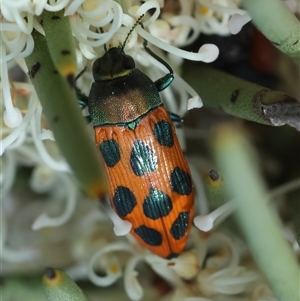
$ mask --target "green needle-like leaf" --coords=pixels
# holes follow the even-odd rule
[[[47,268],[44,274],[43,279],[43,284],[45,293],[47,297],[48,301],[62,301],[66,300],[71,301],[89,301],[85,296],[82,291],[72,279],[66,274],[63,271],[51,268]]]
[[[86,190],[88,194],[94,197],[100,197],[106,192],[105,177],[102,171],[99,157],[92,139],[89,135],[87,130],[87,126],[81,114],[74,89],[69,84],[56,70],[49,53],[45,37],[35,31],[32,34],[35,44],[33,52],[26,60],[30,75],[43,108],[43,112],[55,137],[57,143],[74,173],[81,186]]]
[[[55,12],[50,12],[45,10],[42,15],[41,19],[45,33],[47,43],[50,54],[57,71],[64,77],[68,79],[72,85],[72,83],[77,71],[76,53],[74,43],[73,37],[69,21],[69,18],[64,16],[64,10]]]
[[[263,180],[259,172],[256,158],[250,145],[246,139],[245,134],[237,130],[235,125],[222,125],[216,132],[212,140],[212,145],[219,168],[226,174],[226,181],[230,194],[236,196],[233,200],[236,206],[236,213],[240,226],[243,231],[253,255],[256,261],[272,287],[279,300],[284,301],[295,301],[299,300],[299,267],[291,248],[283,236],[282,227],[277,215],[268,202],[266,191]]]
[[[274,91],[256,84],[251,83],[210,67],[208,67],[203,64],[197,64],[186,61],[183,67],[183,77],[197,92],[201,97],[205,106],[222,110],[227,113],[237,117],[264,124],[276,126],[287,124],[300,130],[300,103],[294,98],[280,91]]]
[[[278,49],[285,53],[299,63],[300,61],[300,22],[298,20],[281,0],[243,0],[243,5],[252,18],[253,22],[257,27]]]
[[[223,177],[218,172],[214,170],[210,170],[207,176],[205,177],[204,182],[204,186],[205,192],[210,204],[211,208],[211,209],[215,209],[227,202],[229,199],[226,193],[225,188]]]

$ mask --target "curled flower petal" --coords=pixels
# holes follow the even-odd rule
[[[253,290],[251,297],[256,301],[280,301],[274,297],[269,287],[265,284],[258,284]]]
[[[228,268],[218,271],[213,270],[215,269],[205,269],[199,272],[197,279],[198,281],[198,286],[201,292],[205,296],[213,296],[217,294],[234,295],[242,293],[249,289],[250,285],[257,279],[257,275],[252,272],[247,272],[242,268],[238,267],[236,268]]]
[[[190,52],[183,50],[182,50],[171,45],[165,43],[154,37],[146,31],[139,26],[137,26],[136,30],[143,38],[158,47],[168,52],[186,59],[196,61],[200,61],[211,62],[217,58],[218,53],[217,46],[211,46],[214,44],[206,44],[209,46],[203,48],[199,50],[201,52],[195,53]],[[209,52],[212,51],[212,53]]]
[[[47,4],[46,2],[44,9],[50,11],[58,11],[64,9],[67,4],[68,4],[69,0],[59,0],[55,1],[49,1],[49,5],[47,0]]]
[[[128,12],[137,19],[139,19],[142,15],[146,15],[148,11],[155,9],[155,13],[151,13],[151,17],[147,19],[148,20],[142,22],[144,27],[146,27],[151,23],[157,19],[160,14],[160,7],[157,1],[155,1],[149,0],[141,5],[140,7],[136,6],[130,8]],[[145,18],[144,16],[143,20]]]
[[[207,240],[207,247],[210,251],[210,249],[215,250],[221,248],[221,246],[225,244],[225,245],[229,247],[231,254],[230,258],[230,262],[227,264],[228,268],[233,268],[233,269],[237,267],[240,259],[240,255],[239,250],[231,238],[222,233],[213,233]]]
[[[50,140],[55,141],[52,130],[42,129],[41,122],[42,112],[42,108],[43,107],[39,106],[38,107],[35,114],[36,126],[36,132],[38,139],[43,140],[49,139]]]
[[[214,11],[225,14],[244,13],[245,11],[241,9],[239,9],[236,5],[234,8],[233,4],[234,5],[232,1],[229,2],[231,2],[230,4],[226,6],[221,4],[215,4],[213,1],[209,0],[197,0],[198,2]],[[222,2],[221,0],[220,2]]]
[[[21,131],[19,135],[16,140],[13,141],[7,148],[7,149],[11,150],[15,149],[19,149],[22,144],[23,144],[26,139],[27,135],[27,132],[25,131]]]
[[[4,115],[4,121],[8,127],[13,128],[15,128],[19,126],[22,122],[22,115],[19,109],[14,107],[12,101],[8,76],[8,71],[7,62],[3,61],[1,65],[1,72],[2,90],[5,108]],[[1,58],[5,57],[6,51],[5,53],[5,48],[1,44],[0,50],[1,54]]]
[[[197,108],[201,108],[203,105],[203,103],[200,96],[197,93],[190,85],[179,76],[176,76],[175,82],[178,83],[179,86],[178,87],[186,91],[191,97],[192,98],[188,99],[188,109],[190,109],[189,106],[190,99],[192,99],[196,102],[196,106]],[[181,112],[179,113],[184,113],[182,112]]]
[[[126,220],[122,220],[116,213],[108,203],[105,200],[101,202],[101,206],[103,210],[110,218],[114,225],[114,227],[113,229],[116,236],[122,236],[127,235],[130,231],[132,227],[132,225],[130,222]]]
[[[19,126],[21,124],[22,120],[22,116],[21,112],[18,108],[14,108],[9,112],[6,110],[4,111],[3,120],[6,125],[11,128],[15,128]]]
[[[4,198],[11,188],[14,182],[16,174],[16,171],[17,163],[12,152],[7,152],[1,159],[1,197]]]
[[[227,202],[227,203],[221,206],[207,215],[206,216],[202,216],[200,215],[195,217],[194,219],[194,223],[198,229],[199,228],[202,231],[207,232],[213,229],[215,223],[217,219],[221,219],[223,220],[231,214],[235,209],[235,207],[232,202]]]
[[[83,3],[86,0],[72,0],[74,1],[69,2],[65,10],[65,15],[67,16],[75,14],[76,12]]]
[[[127,263],[124,274],[124,286],[127,294],[131,300],[140,300],[143,296],[144,294],[143,289],[139,283],[137,279],[138,274],[134,269],[140,260],[141,261],[145,259],[141,256],[133,256]]]
[[[48,152],[42,140],[41,140],[37,137],[36,124],[36,119],[32,117],[31,124],[31,129],[33,140],[38,151],[45,163],[46,164],[54,169],[58,171],[65,172],[70,172],[70,168],[68,164],[64,161],[63,160],[59,161],[53,159]]]
[[[27,247],[20,249],[13,249],[6,246],[5,243],[7,236],[7,223],[3,210],[0,210],[0,219],[1,223],[0,232],[0,237],[1,249],[0,256],[4,261],[17,264],[20,263],[24,263],[32,260],[37,258],[39,256],[39,252],[33,248]],[[2,208],[2,204],[0,204],[1,206]]]
[[[230,33],[235,35],[236,34],[240,32],[243,26],[251,20],[251,19],[250,15],[246,13],[246,14],[241,15],[239,14],[234,14],[230,19],[228,25]]]
[[[168,20],[168,21],[173,27],[178,26],[176,27],[180,27],[179,33],[174,40],[174,45],[181,46],[189,45],[190,44],[194,42],[198,37],[200,33],[200,31],[197,20],[196,20],[190,16],[180,15],[179,16],[175,16],[169,19]]]
[[[177,258],[170,260],[167,264],[167,266],[175,271],[178,275],[184,279],[189,280],[195,277],[198,272],[200,268],[200,265],[198,261],[197,255],[195,251],[191,250],[192,251],[187,251],[180,254]]]
[[[36,105],[38,100],[36,94],[32,92],[28,107],[28,109],[21,123],[18,127],[14,128],[10,134],[3,139],[1,141],[0,155],[2,155],[7,147],[12,144],[27,127],[29,125],[30,121],[32,118],[36,109]],[[2,81],[2,85],[4,84]]]
[[[202,55],[201,61],[208,63],[212,62],[216,60],[219,54],[219,50],[217,46],[213,44],[205,44],[199,49],[198,53]]]
[[[4,247],[3,249],[2,247],[1,257],[4,261],[15,264],[26,263],[26,262],[36,260],[40,255],[39,251],[35,249],[29,247],[15,250],[10,248]]]
[[[187,110],[190,110],[196,108],[200,108],[204,105],[203,104],[200,100],[200,97],[197,95],[193,97],[188,100]]]
[[[196,2],[194,15],[198,21],[200,30],[206,34],[216,34],[220,36],[225,36],[229,34],[228,24],[230,16],[237,13],[240,14],[244,14],[247,12],[238,8],[238,1],[218,0],[214,1],[204,0],[197,0]]]
[[[99,259],[102,256],[107,253],[117,251],[123,251],[131,253],[134,253],[134,251],[129,244],[121,242],[118,242],[107,245],[96,252],[92,257],[89,263],[88,273],[89,277],[89,278],[95,285],[102,286],[108,286],[114,283],[117,279],[121,277],[122,274],[120,269],[119,268],[117,273],[111,273],[104,277],[98,276],[94,271],[94,267],[96,263]]]
[[[66,205],[66,207],[64,211],[60,216],[56,217],[49,217],[46,213],[42,214],[36,219],[32,225],[32,229],[34,230],[38,230],[42,228],[49,227],[56,227],[60,226],[64,224],[70,219],[74,212],[76,206],[77,194],[77,189],[76,187],[69,177],[69,176],[61,174],[61,180],[62,180],[66,190],[65,191],[67,192],[65,197],[67,198]]]
[[[37,165],[39,166],[35,167],[31,175],[30,181],[29,181],[31,189],[36,192],[39,193],[45,193],[51,190],[54,185],[56,182],[56,174],[53,169],[52,169],[45,165]]]
[[[6,62],[17,57],[25,57],[31,54],[33,50],[34,44],[33,38],[30,33],[26,34],[20,30],[20,28],[16,24],[4,22],[1,25],[1,38],[3,45],[2,44],[0,63]]]
[[[168,268],[166,270],[166,265],[168,264],[168,260],[164,259],[152,254],[145,254],[145,259],[154,271],[174,287],[179,286],[183,283],[182,282],[179,276],[172,269]]]
[[[113,1],[105,1],[100,5],[99,3],[97,8],[90,12],[82,8],[77,9],[79,14],[75,14],[70,17],[70,22],[72,30],[75,36],[79,42],[85,44],[86,46],[97,47],[102,45],[108,42],[118,30],[122,24],[122,10],[121,6],[117,3]],[[103,33],[98,33],[93,31],[90,26],[100,27],[104,27],[108,25],[110,26],[108,31]],[[98,16],[103,16],[103,18],[99,20],[95,19]]]
[[[211,280],[215,291],[225,294],[229,294],[229,295],[242,293],[246,288],[247,284],[251,283],[257,279],[257,275],[253,272],[246,272],[242,269],[238,268],[236,269],[224,269],[213,274],[209,278],[210,282]]]

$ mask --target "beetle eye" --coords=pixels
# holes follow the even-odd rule
[[[130,56],[129,55],[125,55],[123,56],[122,67],[126,70],[134,69],[135,67],[135,63],[134,59]]]

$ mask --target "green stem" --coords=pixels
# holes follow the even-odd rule
[[[234,125],[222,125],[216,132],[212,140],[212,145],[219,168],[226,173],[226,183],[231,194],[236,196],[233,201],[236,203],[236,212],[238,220],[248,242],[249,246],[256,261],[268,280],[279,300],[284,301],[297,301],[299,297],[299,267],[291,248],[283,237],[282,227],[276,213],[272,210],[274,209],[268,205],[266,190],[263,181],[256,165],[257,161],[249,144],[245,138],[245,134],[238,131]]]
[[[218,70],[214,69],[203,64],[197,64],[194,62],[185,61],[183,68],[183,77],[196,91],[202,99],[204,105],[216,109],[220,109],[231,115],[252,121],[268,125],[279,125],[288,124],[297,128],[300,128],[299,121],[300,103],[292,97],[280,91],[274,91],[258,85],[246,81]],[[273,121],[277,119],[277,124]]]
[[[209,204],[211,208],[211,209],[215,209],[221,206],[227,202],[228,201],[228,197],[226,193],[225,188],[223,177],[218,172],[214,170],[210,170],[208,174],[204,179],[204,187],[207,198],[209,200]]]
[[[105,178],[102,171],[99,157],[96,150],[95,145],[87,131],[87,126],[81,114],[74,89],[69,84],[56,70],[49,53],[45,37],[35,31],[32,34],[35,44],[35,46],[32,54],[26,58],[26,63],[28,67],[31,78],[43,108],[43,112],[53,133],[57,143],[79,182],[91,197],[101,197],[106,191]]]
[[[51,268],[47,268],[43,277],[43,285],[45,293],[47,297],[48,301],[61,301],[65,300],[74,301],[88,301],[88,300],[82,291],[74,281],[66,274],[60,270]]]
[[[69,22],[69,18],[64,16],[64,10],[55,12],[50,12],[45,10],[41,17],[49,51],[54,64],[56,68],[61,75],[69,80],[71,84],[73,84],[73,80],[77,72],[76,52],[70,24]]]
[[[299,63],[300,61],[300,24],[298,19],[292,14],[282,0],[243,0],[243,7],[249,12],[253,22],[262,33],[280,50],[285,53]]]

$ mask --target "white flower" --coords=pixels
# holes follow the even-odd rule
[[[213,296],[217,294],[232,295],[239,294],[245,291],[247,287],[251,284],[257,279],[257,275],[254,273],[245,271],[245,269],[240,267],[236,267],[234,268],[230,268],[217,271],[213,269],[206,269],[200,272],[197,279],[200,291],[205,296]]]
[[[228,26],[229,21],[231,16],[235,14],[239,14],[241,15],[246,13],[245,11],[239,8],[240,0],[196,0],[196,8],[195,15],[199,22],[201,32],[208,34],[229,35],[230,33]]]
[[[111,47],[118,46],[125,41],[129,31],[141,15],[145,15],[143,23],[146,30],[149,26],[150,35],[143,29],[138,26],[132,32],[125,49],[128,54],[133,55],[140,64],[149,59],[149,55],[142,53],[142,43],[138,42],[138,34],[145,38],[158,47],[176,55],[194,60],[210,61],[215,59],[218,54],[217,48],[213,46],[201,50],[199,54],[192,54],[171,46],[170,42],[182,46],[190,43],[195,40],[199,33],[196,20],[189,16],[168,16],[167,22],[169,29],[164,35],[159,24],[167,21],[159,20],[160,6],[157,1],[148,1],[139,7],[132,6],[133,1],[124,1],[124,7],[129,8],[130,15],[123,12],[121,6],[114,1],[104,0],[98,1],[92,0],[80,1],[60,1],[47,3],[47,1],[23,1],[17,2],[5,1],[2,9],[1,32],[1,77],[3,85],[3,95],[5,107],[4,118],[6,125],[13,128],[21,123],[22,117],[17,107],[12,105],[7,74],[8,70],[7,62],[17,58],[28,56],[33,51],[34,43],[31,34],[33,28],[43,33],[43,29],[36,19],[44,10],[55,11],[65,9],[65,15],[70,17],[70,22],[74,35],[78,42],[78,46],[81,52],[77,52],[79,61],[84,61],[84,57],[90,60],[100,56],[104,53],[103,45],[107,44]],[[155,13],[151,16],[148,11],[155,8]],[[104,32],[97,32],[96,27],[101,27]],[[194,33],[189,37],[190,29]],[[24,64],[18,59],[17,64]],[[166,43],[160,42],[162,38]],[[174,29],[170,30],[171,25]]]
[[[178,16],[167,14],[159,19],[163,3],[151,0],[146,2],[140,6],[133,6],[133,1],[125,1],[121,3],[130,14],[125,13],[117,2],[108,0],[49,1],[22,1],[3,1],[1,16],[1,90],[4,128],[1,134],[1,155],[4,154],[4,161],[11,162],[10,158],[14,158],[14,165],[10,164],[2,172],[4,192],[8,193],[15,179],[15,169],[20,162],[15,159],[17,155],[30,157],[30,166],[38,165],[31,179],[31,187],[36,191],[42,192],[55,185],[53,175],[57,172],[63,172],[70,173],[70,168],[63,159],[52,151],[54,136],[43,121],[42,108],[39,104],[34,88],[31,84],[15,82],[9,82],[8,71],[11,66],[19,66],[24,73],[29,72],[23,59],[33,51],[34,43],[31,35],[33,28],[43,34],[43,29],[37,18],[45,10],[52,11],[65,10],[65,15],[69,17],[72,30],[78,46],[77,55],[79,64],[83,69],[85,65],[91,66],[92,60],[104,53],[106,47],[118,46],[126,41],[125,49],[152,78],[159,78],[165,71],[165,67],[158,62],[143,50],[142,40],[138,39],[139,35],[148,38],[151,43],[157,46],[157,50],[163,59],[171,61],[178,67],[183,60],[175,60],[176,56],[186,57],[190,59],[212,61],[218,54],[217,48],[212,45],[200,49],[199,53],[188,53],[170,44],[184,45],[193,41],[200,33],[192,16]],[[186,112],[188,93],[198,102],[197,107],[201,106],[201,101],[193,89],[189,86],[178,76],[175,80],[174,88],[163,91],[163,98],[168,100],[167,105],[173,111],[182,115]],[[60,219],[53,219],[44,214],[33,225],[34,229],[51,225],[58,225],[67,221],[74,209],[74,196],[71,192],[67,198],[69,204]],[[78,86],[87,93],[92,80],[91,73],[87,72],[78,82]],[[138,26],[132,30],[136,21],[141,15],[145,15],[142,21],[144,28]],[[41,167],[47,170],[48,177],[39,178]],[[178,92],[181,99],[186,100],[186,105],[179,104],[175,99]],[[161,23],[168,27],[167,32],[160,31]],[[184,143],[182,131],[178,130],[180,141]],[[159,48],[169,51],[170,55],[165,55]],[[14,149],[18,149],[12,157],[9,153]],[[96,27],[101,27],[104,32],[98,32]],[[155,8],[155,14],[148,13]],[[22,101],[18,100],[23,92]],[[127,36],[131,29],[131,35]],[[189,36],[191,29],[193,34]],[[148,33],[147,28],[152,34]]]

